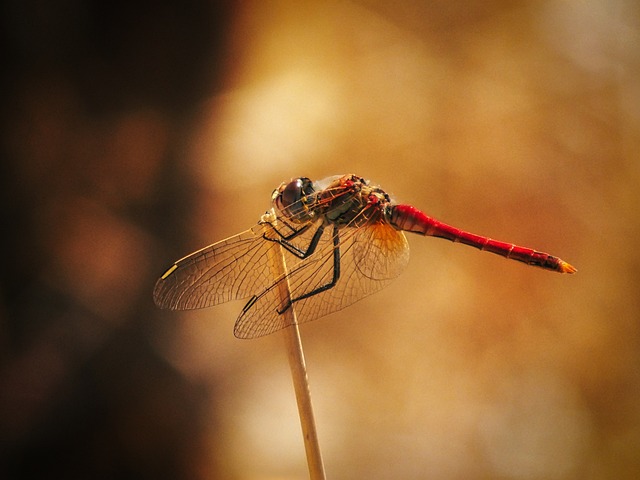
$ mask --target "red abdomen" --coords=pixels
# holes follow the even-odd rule
[[[577,271],[574,267],[559,258],[543,252],[509,243],[497,241],[490,238],[470,233],[443,223],[426,215],[414,207],[407,205],[392,205],[387,212],[387,219],[391,225],[400,230],[447,239],[454,242],[458,242],[511,259],[542,268],[563,273],[573,273]]]

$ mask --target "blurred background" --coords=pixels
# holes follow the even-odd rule
[[[384,291],[301,329],[326,472],[331,479],[631,479],[640,477],[640,158],[640,5],[632,0],[546,1],[331,1],[327,2],[163,0],[123,2],[13,0],[3,5],[2,155],[0,187],[4,247],[0,289],[0,476],[4,478],[304,479],[307,473],[297,411],[281,335],[240,342],[231,333],[243,301],[191,313],[157,311],[150,296],[156,279],[176,258],[252,226],[269,206],[271,190],[292,177],[355,173],[377,182],[396,198],[458,227],[556,254],[580,269],[576,276],[557,275],[434,238],[409,237],[413,256],[406,272]]]

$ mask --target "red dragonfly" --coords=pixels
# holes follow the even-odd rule
[[[395,204],[381,188],[356,175],[348,174],[313,182],[304,176],[282,184],[272,194],[272,207],[253,228],[195,252],[175,262],[156,282],[153,299],[159,307],[180,310],[203,308],[238,299],[249,299],[235,323],[234,335],[239,338],[254,338],[272,333],[288,326],[285,313],[290,308],[295,307],[299,323],[307,322],[339,310],[381,289],[405,269],[409,258],[409,246],[403,231],[442,238],[461,243],[531,265],[562,273],[573,273],[577,270],[565,261],[546,253],[473,234],[445,224],[428,216],[412,206]],[[278,276],[272,272],[270,257],[273,248],[283,251],[286,272]],[[279,282],[287,282],[291,297],[284,301],[278,293]]]

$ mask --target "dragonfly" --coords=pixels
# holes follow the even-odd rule
[[[252,228],[199,250],[177,261],[158,279],[153,292],[154,301],[161,309],[182,310],[205,308],[234,300],[248,299],[234,325],[234,336],[246,339],[264,336],[285,328],[291,323],[287,310],[295,308],[298,324],[305,323],[342,309],[367,296],[379,291],[401,274],[409,262],[409,246],[404,232],[436,237],[467,245],[533,266],[560,273],[573,274],[576,268],[557,257],[547,253],[478,235],[453,227],[428,216],[413,206],[395,203],[383,189],[354,174],[332,176],[315,182],[304,176],[281,184],[272,194],[272,206]],[[284,259],[285,268],[278,274],[271,263],[274,253]],[[285,299],[278,293],[283,282],[290,293]]]

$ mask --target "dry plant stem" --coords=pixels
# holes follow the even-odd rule
[[[325,480],[324,467],[318,439],[312,406],[304,356],[298,326],[295,319],[295,312],[289,309],[293,318],[294,323],[283,330],[298,407],[306,454],[308,467],[311,480]]]
[[[289,326],[283,330],[299,413],[309,472],[311,480],[325,480],[325,474],[314,418],[303,350],[295,311],[293,305],[283,313],[286,322]],[[274,243],[274,248],[270,249],[274,274],[278,277],[286,272],[285,260],[280,246]],[[289,282],[280,282],[278,286],[280,298],[283,304],[287,304],[290,298]]]

